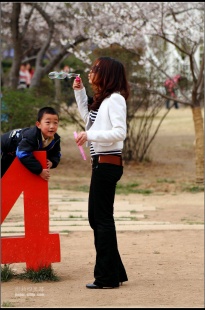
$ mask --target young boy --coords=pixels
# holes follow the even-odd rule
[[[28,128],[19,129],[15,129],[10,131],[6,133],[1,136],[1,177],[3,176],[15,158],[17,156],[20,161],[28,170],[37,175],[40,175],[44,180],[48,180],[50,176],[49,168],[56,168],[60,161],[61,154],[60,141],[60,137],[57,133],[59,118],[58,114],[53,108],[49,107],[44,107],[39,110],[36,123],[36,126]],[[41,164],[34,156],[32,152],[35,151],[41,151],[44,150],[47,152],[47,169],[43,169]]]

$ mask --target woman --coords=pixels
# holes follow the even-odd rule
[[[88,215],[89,223],[94,233],[94,241],[96,252],[96,259],[94,271],[94,275],[95,281],[86,285],[86,287],[91,289],[112,288],[119,287],[119,284],[128,280],[127,275],[119,254],[118,249],[114,217],[114,202],[116,186],[123,173],[122,156],[123,142],[126,136],[126,100],[129,95],[129,88],[124,67],[119,61],[109,57],[101,57],[96,60],[91,68],[88,78],[94,92],[94,97],[89,100],[81,79],[74,80],[73,87],[76,100],[80,114],[86,124],[85,131],[79,133],[76,139],[77,146],[86,143],[90,148],[92,167],[88,206]]]

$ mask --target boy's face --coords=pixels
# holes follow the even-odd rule
[[[40,129],[45,139],[49,138],[53,138],[55,133],[57,132],[59,120],[57,115],[48,114],[44,114],[40,122],[38,121],[36,122],[36,126]]]

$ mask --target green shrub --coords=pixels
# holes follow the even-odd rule
[[[55,106],[51,102],[48,96],[41,96],[37,95],[36,91],[31,89],[16,90],[12,90],[8,88],[4,88],[2,91],[1,117],[1,130],[3,133],[13,129],[27,127],[34,126],[37,119],[37,114],[39,109],[45,106]]]
[[[14,271],[10,268],[9,264],[4,264],[3,268],[1,265],[1,282],[6,282],[12,279],[15,275]]]

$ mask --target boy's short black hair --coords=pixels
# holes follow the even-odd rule
[[[57,115],[59,119],[59,116],[57,112],[54,108],[50,107],[44,107],[42,108],[38,111],[37,120],[39,122],[40,122],[44,114],[48,114]]]

